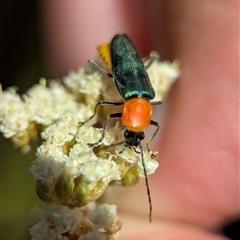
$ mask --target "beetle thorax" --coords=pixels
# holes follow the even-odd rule
[[[140,132],[147,128],[150,124],[152,116],[152,105],[146,99],[140,98],[135,98],[125,102],[123,109],[122,120],[124,126],[125,126],[130,130],[134,132]]]

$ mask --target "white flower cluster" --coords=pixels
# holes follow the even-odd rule
[[[163,62],[155,61],[154,61],[150,67],[147,70],[151,83],[155,91],[156,97],[152,100],[155,101],[163,101],[172,86],[180,75],[180,68],[179,70],[180,63],[177,59],[171,63],[167,61],[161,61]]]
[[[34,85],[22,98],[17,93],[16,88],[10,88],[4,91],[0,91],[1,108],[0,123],[0,130],[5,138],[10,138],[18,148],[29,150],[31,145],[31,140],[36,139],[42,143],[36,150],[36,158],[30,169],[37,183],[37,193],[40,198],[47,203],[42,212],[41,221],[30,230],[34,239],[64,239],[63,235],[73,239],[85,240],[90,239],[113,239],[116,232],[120,229],[121,225],[116,213],[116,207],[105,205],[99,206],[95,210],[87,212],[88,218],[83,213],[82,206],[87,206],[99,198],[110,184],[119,184],[125,186],[135,185],[144,175],[140,154],[122,144],[109,147],[123,140],[123,130],[118,122],[113,127],[109,125],[101,145],[97,148],[89,147],[88,143],[96,143],[102,135],[102,129],[91,127],[101,118],[105,119],[107,114],[111,113],[111,107],[106,107],[105,111],[99,112],[95,118],[83,125],[79,124],[89,118],[93,113],[93,109],[99,100],[113,98],[112,100],[121,99],[115,88],[113,81],[101,76],[97,71],[87,73],[82,67],[78,72],[72,72],[63,79],[63,83],[51,80],[48,85],[45,79],[41,79],[39,84]],[[154,101],[162,100],[180,73],[176,63],[163,62],[155,61],[148,70],[150,79],[156,92],[156,97]],[[154,173],[159,165],[150,152],[143,152],[147,175]],[[79,238],[71,238],[71,236],[79,236]]]
[[[112,81],[107,81],[109,80],[103,77],[100,73],[95,71],[90,74],[86,74],[85,69],[81,68],[76,72],[71,71],[68,76],[64,77],[63,80],[64,84],[68,87],[75,96],[82,101],[84,101],[87,106],[91,108],[94,108],[96,104],[100,99],[101,95],[107,91],[109,93],[108,89],[112,84],[113,86]]]
[[[54,124],[57,120],[66,118],[70,115],[74,115],[74,120],[83,121],[92,114],[92,110],[84,104],[77,103],[74,96],[67,91],[66,87],[56,81],[51,81],[48,87],[45,79],[41,79],[39,84],[37,84],[30,89],[28,91],[22,98],[17,94],[15,88],[10,88],[5,91],[0,91],[1,107],[1,113],[0,117],[1,125],[1,131],[5,138],[11,138],[17,147],[21,148],[28,145],[31,138],[37,137],[40,131],[46,127]]]
[[[90,213],[89,218],[86,218],[83,213],[83,209],[77,207],[72,209],[62,205],[52,204],[46,204],[42,210],[40,216],[40,221],[30,229],[30,233],[32,237],[32,240],[40,240],[44,239],[53,240],[74,239],[79,240],[93,240],[91,239],[102,240],[113,239],[121,227],[121,223],[117,214],[117,209],[115,205],[108,205],[104,204],[98,206]]]
[[[26,130],[29,124],[29,120],[27,114],[23,110],[25,106],[25,105],[20,96],[16,93],[17,89],[13,87],[12,87],[7,90],[3,92],[1,90],[1,110],[0,114],[1,126],[1,131],[3,135],[5,138],[9,138],[13,136],[19,132]]]
[[[105,190],[111,181],[117,180],[121,180],[121,174],[118,166],[113,159],[114,156],[110,154],[105,158],[97,157],[92,148],[87,145],[87,143],[96,141],[101,135],[100,129],[85,126],[77,127],[77,123],[72,114],[66,118],[60,120],[55,124],[50,126],[42,133],[42,137],[46,140],[37,150],[37,158],[30,169],[38,183],[37,192],[40,198],[46,201],[50,199],[55,202],[63,203],[69,205],[83,206],[89,202],[97,199]],[[114,137],[110,137],[109,132],[103,142],[103,144],[109,145],[108,139],[114,142]]]

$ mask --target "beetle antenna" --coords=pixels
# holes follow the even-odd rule
[[[149,222],[152,222],[152,204],[149,185],[147,174],[146,168],[144,160],[143,152],[143,148],[141,143],[142,142],[138,141],[138,145],[140,149],[140,152],[142,164],[145,178],[145,183],[147,190],[148,199],[149,205]]]

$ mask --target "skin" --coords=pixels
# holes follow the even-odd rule
[[[115,33],[127,33],[131,38],[142,56],[146,56],[151,50],[155,49],[160,53],[161,59],[180,59],[182,74],[165,103],[161,106],[154,109],[154,120],[159,121],[161,130],[151,145],[151,149],[158,151],[158,160],[160,164],[158,171],[149,178],[153,207],[153,223],[148,223],[148,206],[145,186],[143,182],[135,187],[114,190],[111,194],[112,198],[110,202],[119,206],[121,218],[124,224],[119,239],[147,239],[222,240],[227,238],[219,234],[218,230],[222,224],[239,214],[239,130],[238,107],[239,87],[238,83],[239,73],[238,4],[237,0],[211,0],[194,1],[190,0],[154,1],[113,1],[109,0],[95,1],[91,0],[83,1],[52,0],[41,2],[42,6],[43,30],[47,56],[55,77],[65,75],[71,69],[76,69],[82,65],[86,65],[87,59],[95,59],[97,45],[111,40]]]

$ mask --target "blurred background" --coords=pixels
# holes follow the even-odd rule
[[[11,0],[9,1],[0,1],[0,68],[0,79],[4,89],[7,87],[14,85],[18,86],[21,93],[26,91],[32,84],[37,82],[40,77],[50,75],[45,63],[42,49],[41,32],[39,18],[39,7],[37,1],[30,1],[24,0],[20,2],[16,0]]]
[[[101,26],[101,28],[89,29],[88,32],[82,34],[89,34],[89,43],[83,43],[87,51],[83,53],[78,65],[73,65],[70,60],[66,58],[65,66],[55,64],[55,59],[49,57],[46,35],[42,33],[49,31],[46,24],[49,19],[45,18],[44,10],[51,11],[51,5],[46,8],[45,1],[11,0],[6,1],[0,0],[0,81],[4,90],[10,86],[18,86],[19,93],[23,93],[34,84],[42,77],[48,78],[60,78],[68,73],[69,70],[76,70],[79,66],[83,66],[88,59],[96,55],[96,45],[94,37],[90,37],[92,32],[96,30],[101,31],[107,31],[107,26]],[[10,142],[0,137],[0,149],[1,163],[0,167],[1,195],[1,204],[0,209],[1,215],[0,238],[5,240],[26,239],[31,239],[27,230],[36,223],[36,205],[42,205],[35,192],[35,182],[29,170],[28,170],[35,156],[22,155],[14,148]],[[134,34],[132,34],[134,43],[138,39],[142,39],[141,42],[136,43],[138,49],[141,49],[140,54],[144,57],[153,49],[161,53],[161,58],[173,60],[174,58],[178,58],[177,53],[174,49],[177,38],[175,38],[175,42],[171,42],[171,15],[166,15],[167,1],[161,0],[162,4],[161,12],[157,14],[162,16],[162,21],[157,23],[154,29],[149,30],[158,31],[157,35],[161,36],[161,42],[154,42],[148,38],[148,34],[146,26],[138,26],[138,23],[129,12],[133,12],[138,15],[145,11],[148,6],[147,1],[142,1],[129,1],[129,7],[125,25],[123,25],[121,31],[130,22],[135,28]],[[89,9],[85,8],[85,13],[89,15],[89,20],[98,22],[97,13],[99,10],[89,0]],[[113,35],[112,29],[107,33],[103,33],[104,38],[102,42],[109,41]],[[147,19],[155,16],[148,16],[147,11],[143,18]],[[224,230],[231,234],[231,228],[229,227]],[[58,31],[51,33],[56,35],[55,40],[58,38],[58,32]],[[76,56],[80,55],[79,51],[75,51]],[[72,45],[75,45],[74,41],[79,40],[74,38]],[[102,8],[108,8],[104,4]],[[136,8],[140,12],[136,13]],[[166,44],[170,47],[165,48]]]

